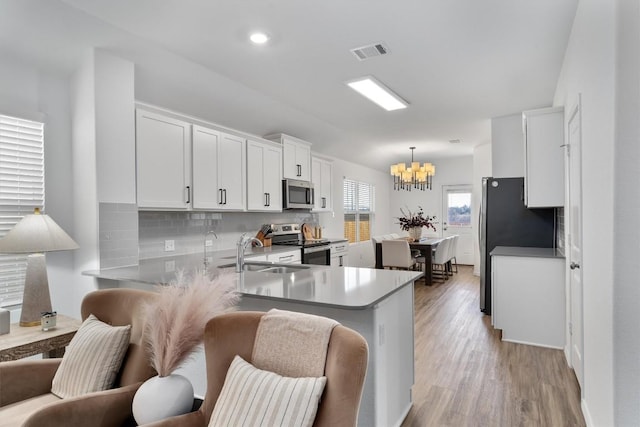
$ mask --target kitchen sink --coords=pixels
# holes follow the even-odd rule
[[[301,270],[305,270],[309,268],[309,267],[304,266],[278,265],[279,266],[275,266],[268,268],[267,268],[260,270],[253,270],[255,271],[275,273],[284,274],[290,273],[294,273]]]
[[[303,270],[309,269],[309,266],[296,264],[278,264],[268,263],[250,262],[246,262],[243,267],[243,271],[260,272],[266,272],[278,274],[283,274],[292,273]],[[219,266],[219,268],[234,268],[236,264],[227,264]]]

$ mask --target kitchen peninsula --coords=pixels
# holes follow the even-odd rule
[[[284,273],[276,270],[234,272],[238,291],[243,295],[237,309],[266,311],[272,308],[303,312],[330,317],[362,334],[367,341],[369,348],[368,372],[360,409],[358,426],[399,426],[412,406],[411,390],[414,380],[414,341],[413,282],[421,276],[422,272],[381,270],[364,268],[320,266],[289,264]],[[193,255],[139,261],[141,265],[85,272],[84,274],[99,278],[101,286],[123,286],[150,289],[154,284],[171,281],[179,269],[187,270],[202,266],[203,256]],[[192,381],[197,396],[202,397],[206,388],[203,355],[199,354],[181,372]],[[235,260],[229,253],[215,254],[211,267],[225,266],[232,272]],[[284,249],[272,248],[254,248],[247,255],[247,261]]]

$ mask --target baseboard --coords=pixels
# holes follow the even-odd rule
[[[581,407],[582,411],[585,421],[585,423],[587,427],[596,427],[593,423],[590,413],[588,409],[586,401],[582,397],[581,402]]]

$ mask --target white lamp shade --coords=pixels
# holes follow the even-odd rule
[[[0,253],[40,253],[44,252],[76,249],[80,246],[59,226],[47,215],[38,213],[40,209],[36,208],[34,214],[25,215],[22,220],[0,240]]]

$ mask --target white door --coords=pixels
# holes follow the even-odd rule
[[[581,198],[582,193],[581,182],[581,102],[579,97],[577,104],[571,113],[568,124],[567,154],[568,158],[568,192],[569,196],[567,221],[568,233],[567,237],[569,270],[569,303],[570,317],[569,321],[570,361],[580,385],[583,390],[583,304],[581,257],[582,231]]]
[[[458,264],[473,265],[473,239],[471,219],[472,185],[443,185],[443,211],[441,223],[442,237],[447,237],[453,235],[459,235],[455,256]]]

